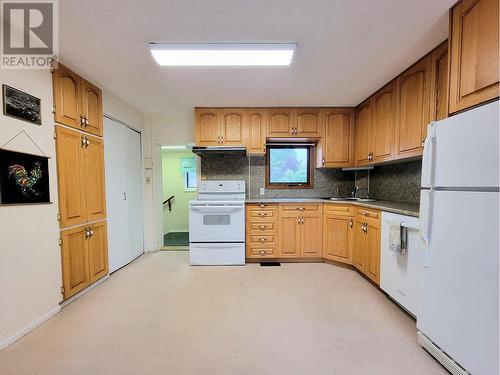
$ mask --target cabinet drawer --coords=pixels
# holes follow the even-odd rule
[[[319,211],[320,209],[321,204],[282,204],[281,206],[283,211]]]
[[[333,215],[349,216],[353,216],[354,214],[354,208],[352,205],[344,204],[325,204],[324,207],[324,213],[335,214]]]
[[[277,257],[277,252],[275,247],[265,247],[267,248],[261,247],[250,247],[248,250],[248,257],[259,258],[264,257],[268,257],[272,258],[273,257]]]
[[[257,220],[276,220],[278,216],[277,212],[271,210],[267,211],[263,210],[251,210],[250,213],[250,220],[254,221]]]
[[[278,209],[278,205],[274,204],[263,203],[261,204],[253,204],[247,205],[247,208],[250,210],[276,210]]]
[[[369,209],[361,207],[358,207],[356,211],[357,214],[365,217],[374,219],[378,219],[380,215],[380,211],[378,210]]]
[[[277,225],[273,222],[261,222],[255,223],[253,222],[248,225],[250,225],[250,229],[253,233],[266,232],[274,231],[277,229]]]
[[[251,235],[250,238],[251,244],[259,244],[259,246],[266,246],[269,244],[273,244],[274,246],[275,240],[275,236],[274,234],[272,235]]]

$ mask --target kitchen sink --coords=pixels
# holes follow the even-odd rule
[[[363,198],[345,197],[329,197],[331,198],[326,198],[332,201],[349,201],[366,202],[372,202],[377,200],[373,198]]]

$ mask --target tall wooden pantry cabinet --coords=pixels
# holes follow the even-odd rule
[[[108,263],[104,161],[104,143],[102,137],[103,126],[102,93],[100,89],[79,76],[60,63],[53,73],[54,116],[56,124],[55,137],[56,142],[59,208],[58,218],[61,230],[60,238],[63,282],[61,292],[66,300],[108,274]]]

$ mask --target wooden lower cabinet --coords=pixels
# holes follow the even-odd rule
[[[348,264],[352,264],[352,253],[354,228],[353,217],[351,216],[341,216],[329,213],[325,213],[323,217],[323,258]]]
[[[380,233],[381,229],[380,222],[380,212],[376,210],[358,209],[355,217],[354,224],[355,232],[352,264],[375,283],[379,286],[380,280]]]
[[[280,237],[279,258],[297,258],[301,256],[301,227],[299,213],[291,211],[287,212],[283,212],[280,208],[280,217],[279,221],[280,227]]]
[[[62,243],[61,246],[63,285],[63,300],[67,299],[84,289],[91,284],[108,274],[107,228],[105,221],[90,224],[62,231],[61,236]]]
[[[279,231],[278,214],[278,204],[253,204],[246,207],[246,258],[278,258]]]

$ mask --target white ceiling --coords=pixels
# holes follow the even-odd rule
[[[357,104],[447,37],[448,23],[448,9],[456,0],[164,0],[60,0],[60,59],[113,92],[146,113],[181,114],[191,111],[193,106],[352,106]],[[293,63],[290,67],[159,67],[152,58],[148,48],[149,41],[188,43],[217,42],[297,42],[297,48]]]

